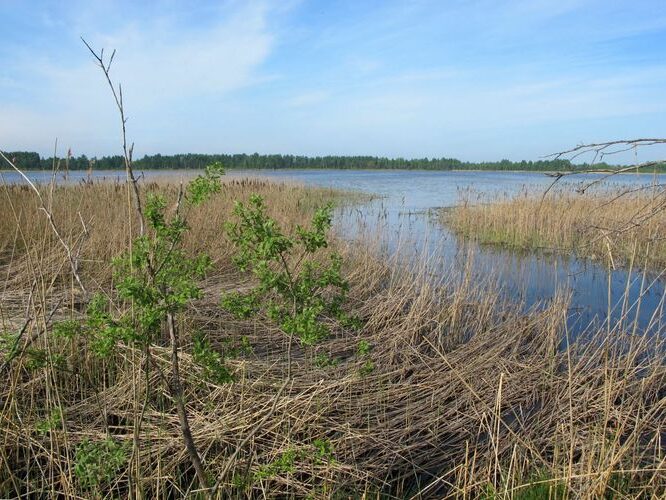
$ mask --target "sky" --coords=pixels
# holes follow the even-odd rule
[[[117,50],[110,72],[114,82],[122,82],[129,140],[135,143],[135,154],[214,153],[271,153],[315,155],[370,155],[411,158],[453,157],[468,161],[537,159],[582,143],[643,137],[666,137],[666,1],[662,0],[359,0],[171,1],[0,1],[0,149],[7,151],[29,150],[50,156],[57,138],[60,150],[93,156],[121,153],[120,122],[102,73],[81,40],[83,36],[94,49]],[[621,158],[622,162],[645,161],[666,151],[649,148]]]

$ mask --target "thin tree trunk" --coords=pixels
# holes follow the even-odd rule
[[[172,378],[170,392],[176,403],[183,439],[201,487],[206,488],[208,487],[206,475],[198,452],[192,436],[186,411],[179,371],[178,352],[178,347],[175,320],[172,313],[167,313],[167,320],[168,327],[172,350]]]

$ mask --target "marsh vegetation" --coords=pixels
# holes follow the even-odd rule
[[[205,204],[190,208],[179,247],[185,256],[208,255],[209,263],[182,307],[172,310],[179,332],[178,347],[183,402],[205,475],[202,485],[183,442],[177,400],[171,388],[172,350],[165,318],[156,322],[150,343],[136,342],[136,335],[115,337],[108,351],[100,351],[98,341],[110,325],[131,325],[147,311],[121,291],[115,258],[126,255],[137,235],[138,222],[126,185],[106,183],[59,187],[39,186],[62,237],[77,259],[77,270],[88,294],[106,298],[92,308],[74,278],[67,254],[28,186],[4,186],[0,210],[13,215],[2,221],[2,323],[5,384],[2,389],[2,495],[174,497],[188,495],[322,497],[494,497],[660,496],[665,488],[663,438],[665,372],[662,340],[628,329],[592,332],[586,341],[559,348],[565,331],[563,300],[526,316],[483,284],[442,276],[434,282],[426,261],[415,267],[383,253],[369,237],[365,245],[350,245],[320,227],[310,259],[325,269],[334,253],[339,255],[339,280],[346,293],[336,309],[318,308],[311,324],[323,325],[314,343],[285,336],[285,325],[267,308],[222,307],[221,299],[235,293],[247,294],[259,286],[277,302],[281,292],[261,280],[271,277],[238,269],[239,240],[224,235],[224,222],[240,222],[239,213],[257,221],[258,213],[234,212],[234,202],[262,196],[265,212],[262,227],[271,227],[291,268],[303,257],[277,236],[299,235],[295,226],[314,229],[311,218],[326,202],[351,203],[344,193],[255,180],[224,182]],[[142,184],[139,194],[147,202],[147,192],[161,196],[164,221],[173,221],[181,189],[176,183]]]
[[[546,194],[535,190],[524,192],[514,196],[492,197],[467,193],[455,208],[441,213],[441,220],[457,233],[483,243],[507,247],[515,250],[556,252],[569,255],[573,254],[600,261],[613,268],[624,266],[646,267],[658,272],[666,267],[666,243],[663,237],[666,227],[663,185],[646,186],[605,189],[591,193],[577,193],[570,188],[558,189]]]

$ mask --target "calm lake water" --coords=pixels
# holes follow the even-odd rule
[[[248,176],[293,181],[308,185],[358,191],[378,197],[360,205],[340,210],[337,215],[337,232],[351,241],[365,231],[377,236],[379,244],[390,254],[400,252],[428,260],[433,274],[453,276],[452,270],[468,265],[475,281],[492,283],[500,288],[503,296],[519,302],[525,309],[542,306],[559,294],[571,294],[568,324],[573,335],[591,324],[603,324],[610,316],[612,324],[619,318],[623,304],[632,311],[626,319],[630,324],[635,318],[641,331],[661,331],[663,318],[664,280],[636,271],[629,273],[625,270],[610,271],[597,263],[576,258],[532,253],[522,254],[460,241],[433,217],[434,209],[453,206],[464,196],[475,199],[489,199],[495,196],[510,196],[526,191],[541,194],[553,180],[541,173],[460,171],[455,172],[406,171],[396,170],[232,170],[227,175],[234,178]],[[633,174],[614,177],[604,182],[602,188],[645,185],[666,182],[666,175]],[[575,189],[576,185],[600,178],[595,173],[572,177],[559,184],[560,189]],[[191,177],[196,171],[145,171],[145,178],[182,176]],[[94,177],[112,180],[124,180],[124,172],[98,171]],[[49,182],[50,174],[46,172],[29,172],[30,179],[41,182]],[[1,172],[3,182],[22,182],[14,172]],[[67,182],[78,182],[86,177],[86,172],[72,172]]]

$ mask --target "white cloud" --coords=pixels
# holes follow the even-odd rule
[[[122,82],[124,99],[130,118],[130,127],[147,127],[146,122],[170,107],[196,103],[202,99],[221,99],[229,93],[266,81],[258,70],[271,52],[274,41],[267,23],[269,8],[261,3],[236,4],[233,11],[204,26],[185,26],[172,17],[135,20],[112,32],[83,33],[94,49],[105,47],[105,57],[115,48],[116,54],[111,71],[113,82]],[[69,60],[63,51],[62,62],[51,57],[31,54],[15,62],[15,67],[30,76],[23,89],[20,101],[0,98],[0,109],[12,108],[12,122],[3,121],[0,127],[0,145],[21,143],[29,123],[33,122],[32,145],[40,132],[45,134],[44,140],[50,144],[55,136],[71,136],[71,140],[86,146],[97,145],[92,150],[114,151],[117,143],[118,124],[111,97],[100,69],[95,67],[93,58],[81,42],[78,57]],[[14,82],[7,77],[0,79],[0,86],[7,87]],[[85,19],[93,16],[88,12],[81,14]]]
[[[131,26],[122,32],[107,36],[91,37],[88,41],[95,46],[116,47],[115,77],[124,82],[128,91],[146,101],[186,96],[193,97],[203,93],[225,93],[253,83],[255,68],[263,62],[269,54],[272,42],[271,36],[266,32],[265,9],[257,7],[247,7],[230,19],[202,32],[183,33],[174,24],[163,25],[157,22],[152,26]],[[71,69],[53,72],[54,79],[66,87],[80,76],[80,72],[90,73],[90,63],[71,74]]]

